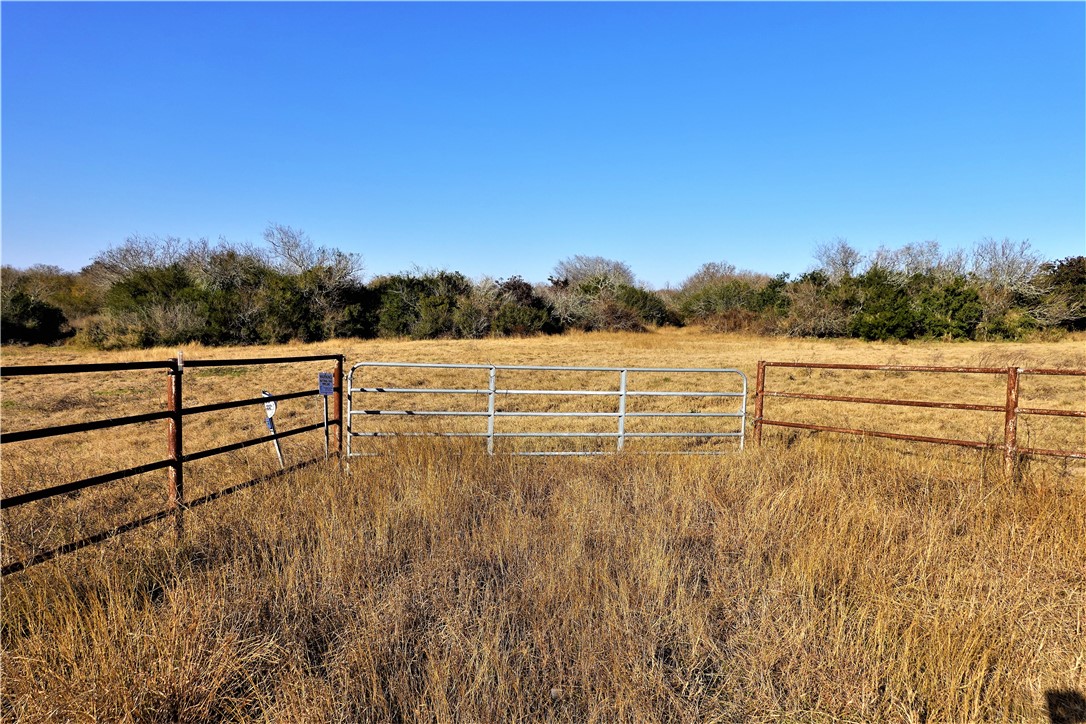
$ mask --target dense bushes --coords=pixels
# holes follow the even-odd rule
[[[927,338],[962,339],[1019,338],[1038,329],[1086,330],[1086,256],[1045,262],[1023,242],[983,240],[970,257],[961,252],[943,254],[934,241],[878,251],[866,258],[841,239],[817,248],[818,267],[796,278],[741,271],[724,262],[705,263],[677,289],[655,292],[638,283],[627,264],[599,257],[576,256],[560,261],[546,284],[533,284],[521,278],[471,280],[458,272],[417,270],[362,281],[360,257],[316,245],[301,231],[274,224],[265,231],[266,248],[135,237],[103,253],[78,274],[43,265],[24,270],[3,267],[1,312],[4,342],[54,343],[75,335],[77,341],[104,349],[199,342],[210,345],[309,342],[338,337],[476,338],[559,333],[568,329],[638,331],[654,326],[694,323],[713,331],[804,336],[852,336],[872,340]]]
[[[351,309],[350,314],[362,321],[351,331],[356,336],[366,337],[379,336],[384,337],[407,336],[415,339],[438,338],[478,338],[488,336],[524,335],[560,331],[551,321],[550,309],[530,284],[517,277],[498,281],[486,279],[476,285],[459,272],[431,271],[381,277],[368,284],[368,312],[360,306]]]
[[[2,321],[3,341],[34,344],[54,342],[66,336],[67,321],[63,313],[58,307],[34,298],[21,290],[14,290],[9,294],[4,294],[0,300],[0,317]]]
[[[723,263],[707,263],[684,282],[677,295],[677,308],[680,318],[701,323],[716,331],[749,331],[761,333],[774,333],[788,312],[792,301],[786,293],[788,286],[788,275],[782,274],[775,277],[747,272],[738,272],[733,265]]]
[[[820,267],[791,281],[785,274],[774,278],[742,271],[723,263],[706,264],[683,283],[675,298],[681,318],[699,322],[711,329],[806,336],[852,336],[872,340],[928,338],[957,339],[1015,339],[1040,329],[1086,329],[1086,257],[1075,257],[1043,264],[1026,242],[984,240],[976,246],[971,261],[962,251],[943,254],[933,241],[895,249],[879,249],[867,259],[841,239],[817,249]]]

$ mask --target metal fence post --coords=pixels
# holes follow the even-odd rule
[[[344,415],[343,404],[343,355],[338,355],[335,363],[332,405],[336,418],[336,434],[333,447],[334,453],[338,456],[342,456],[343,437],[344,431],[343,419]]]
[[[168,448],[168,457],[170,464],[168,471],[168,505],[175,517],[175,525],[178,536],[183,535],[184,480],[183,473],[183,355],[179,350],[176,362],[172,364],[168,373],[166,406],[170,416],[167,422]]]
[[[759,361],[757,365],[755,400],[755,407],[754,426],[753,433],[755,445],[760,448],[762,441],[762,426],[764,390],[766,361]]]
[[[622,451],[624,447],[627,398],[627,370],[623,369],[620,374],[620,390],[618,420],[618,427],[617,450]]]
[[[1017,458],[1017,416],[1019,396],[1019,369],[1013,366],[1008,368],[1007,375],[1007,388],[1005,422],[1004,470],[1007,475],[1012,475],[1015,470]]]

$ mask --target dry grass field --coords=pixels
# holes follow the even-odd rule
[[[315,466],[192,510],[180,546],[169,524],[154,525],[2,579],[2,717],[14,721],[891,721],[895,722],[1058,721],[1060,707],[1086,697],[1086,470],[1079,464],[1036,459],[1016,477],[1003,476],[998,453],[765,428],[765,446],[719,456],[637,455],[573,458],[488,457],[480,440],[383,440],[346,475],[334,464]],[[649,334],[573,334],[550,338],[467,341],[348,341],[269,348],[185,348],[189,359],[343,352],[348,360],[652,367],[737,367],[753,380],[757,360],[1086,368],[1086,342],[878,344],[713,335],[669,329]],[[4,432],[163,409],[165,373],[138,372],[3,380],[0,403]],[[3,562],[10,562],[163,508],[165,472],[3,511]],[[165,424],[160,422],[3,447],[0,465],[5,496],[165,457]],[[768,389],[1003,404],[1005,377],[778,369],[770,371]],[[770,399],[765,416],[852,427],[999,441],[1003,415]],[[321,362],[288,367],[225,367],[185,371],[185,406],[313,387]],[[276,468],[273,452],[263,445],[186,466],[189,499]],[[187,452],[262,435],[262,412],[253,407],[185,419]],[[4,348],[3,365],[165,359],[176,350],[100,353],[65,348]],[[1084,379],[1026,377],[1022,379],[1022,406],[1083,409]],[[1022,445],[1082,449],[1086,438],[1082,419],[1027,418],[1019,425]],[[319,420],[315,399],[282,402],[275,421],[283,430]],[[321,436],[311,433],[282,442],[288,464],[320,453]],[[589,374],[562,382],[539,374],[533,383],[612,386],[615,380]],[[711,384],[698,378],[643,381],[644,387]],[[387,372],[382,384],[419,383],[417,372]],[[555,395],[547,410],[585,409],[584,403]],[[578,430],[615,421],[589,417]]]

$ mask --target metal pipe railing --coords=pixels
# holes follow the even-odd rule
[[[486,437],[488,453],[494,454],[496,440],[502,438],[589,438],[616,439],[615,452],[625,450],[627,440],[635,438],[668,437],[680,438],[737,437],[741,450],[745,441],[747,378],[741,371],[731,368],[631,368],[584,366],[504,365],[400,362],[360,362],[351,367],[347,379],[347,458],[356,456],[351,442],[356,437],[430,436],[435,437]],[[388,368],[487,371],[488,387],[462,387],[374,386],[370,384],[355,384],[355,374],[367,368]],[[368,394],[486,395],[486,410],[394,409],[360,409],[355,407],[355,393]],[[463,418],[486,417],[486,432],[368,432],[357,429],[354,422],[357,417],[385,416]],[[535,389],[498,387],[498,375],[502,372],[609,373],[618,375],[617,389]],[[671,391],[631,389],[630,377],[639,374],[666,374],[708,373],[737,375],[742,383],[740,391]],[[617,408],[612,411],[569,411],[497,410],[497,398],[503,396],[548,396],[615,397]],[[496,430],[497,420],[508,418],[611,418],[616,420],[617,431],[573,433],[551,431],[501,432]],[[634,397],[651,398],[734,398],[740,401],[740,409],[736,412],[629,412],[629,400]],[[739,420],[738,430],[730,432],[716,430],[705,432],[634,433],[628,430],[627,421],[632,418],[735,418]]]
[[[167,509],[158,514],[91,536],[83,541],[65,545],[33,559],[4,566],[3,575],[24,569],[35,562],[42,561],[168,516],[175,517],[178,535],[183,533],[183,513],[192,505],[186,502],[183,467],[187,463],[325,427],[336,427],[333,453],[342,454],[343,417],[342,410],[343,357],[339,354],[214,360],[184,360],[179,352],[176,359],[161,361],[18,366],[0,367],[0,378],[23,376],[154,370],[165,370],[167,374],[165,394],[167,410],[101,420],[0,433],[0,444],[15,443],[163,420],[167,422],[166,459],[6,497],[0,500],[0,509],[4,510],[167,468]],[[237,400],[185,408],[183,403],[184,369],[297,363],[334,360],[333,419],[260,437],[187,454],[184,450],[184,419],[189,416],[266,403],[269,399],[277,401],[318,396],[316,389],[264,397]]]
[[[1019,403],[1021,375],[1086,376],[1086,370],[1037,368],[940,367],[926,366],[777,362],[759,361],[756,382],[754,428],[755,443],[761,446],[763,425],[767,425],[920,442],[1002,450],[1005,472],[1012,475],[1022,454],[1086,459],[1086,452],[1038,448],[1019,448],[1017,438],[1018,419],[1022,415],[1041,415],[1076,418],[1086,418],[1086,411],[1020,407]],[[1006,376],[1005,404],[999,405],[892,399],[775,391],[765,389],[766,370],[771,367],[846,370],[988,374]],[[767,397],[852,403],[871,404],[1004,413],[1003,443],[973,441],[800,423],[794,421],[765,419],[764,402]]]

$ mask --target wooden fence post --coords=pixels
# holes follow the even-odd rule
[[[334,381],[332,403],[336,418],[336,434],[333,447],[335,454],[341,457],[342,453],[344,428],[343,419],[344,415],[343,404],[343,355],[338,355],[336,361],[334,371]]]
[[[183,390],[182,386],[183,370],[183,356],[179,350],[177,359],[168,372],[167,385],[167,410],[170,414],[167,427],[168,441],[168,458],[171,462],[168,471],[168,504],[175,517],[175,525],[179,538],[183,533],[184,479],[183,474]]]
[[[1019,372],[1018,367],[1008,367],[1007,378],[1007,388],[1005,422],[1004,465],[1004,470],[1007,475],[1012,475],[1015,471],[1017,460],[1017,414],[1019,398]]]
[[[756,447],[761,447],[762,439],[762,426],[765,374],[765,368],[766,364],[764,360],[758,362],[756,380],[755,405],[754,432],[754,439]]]

